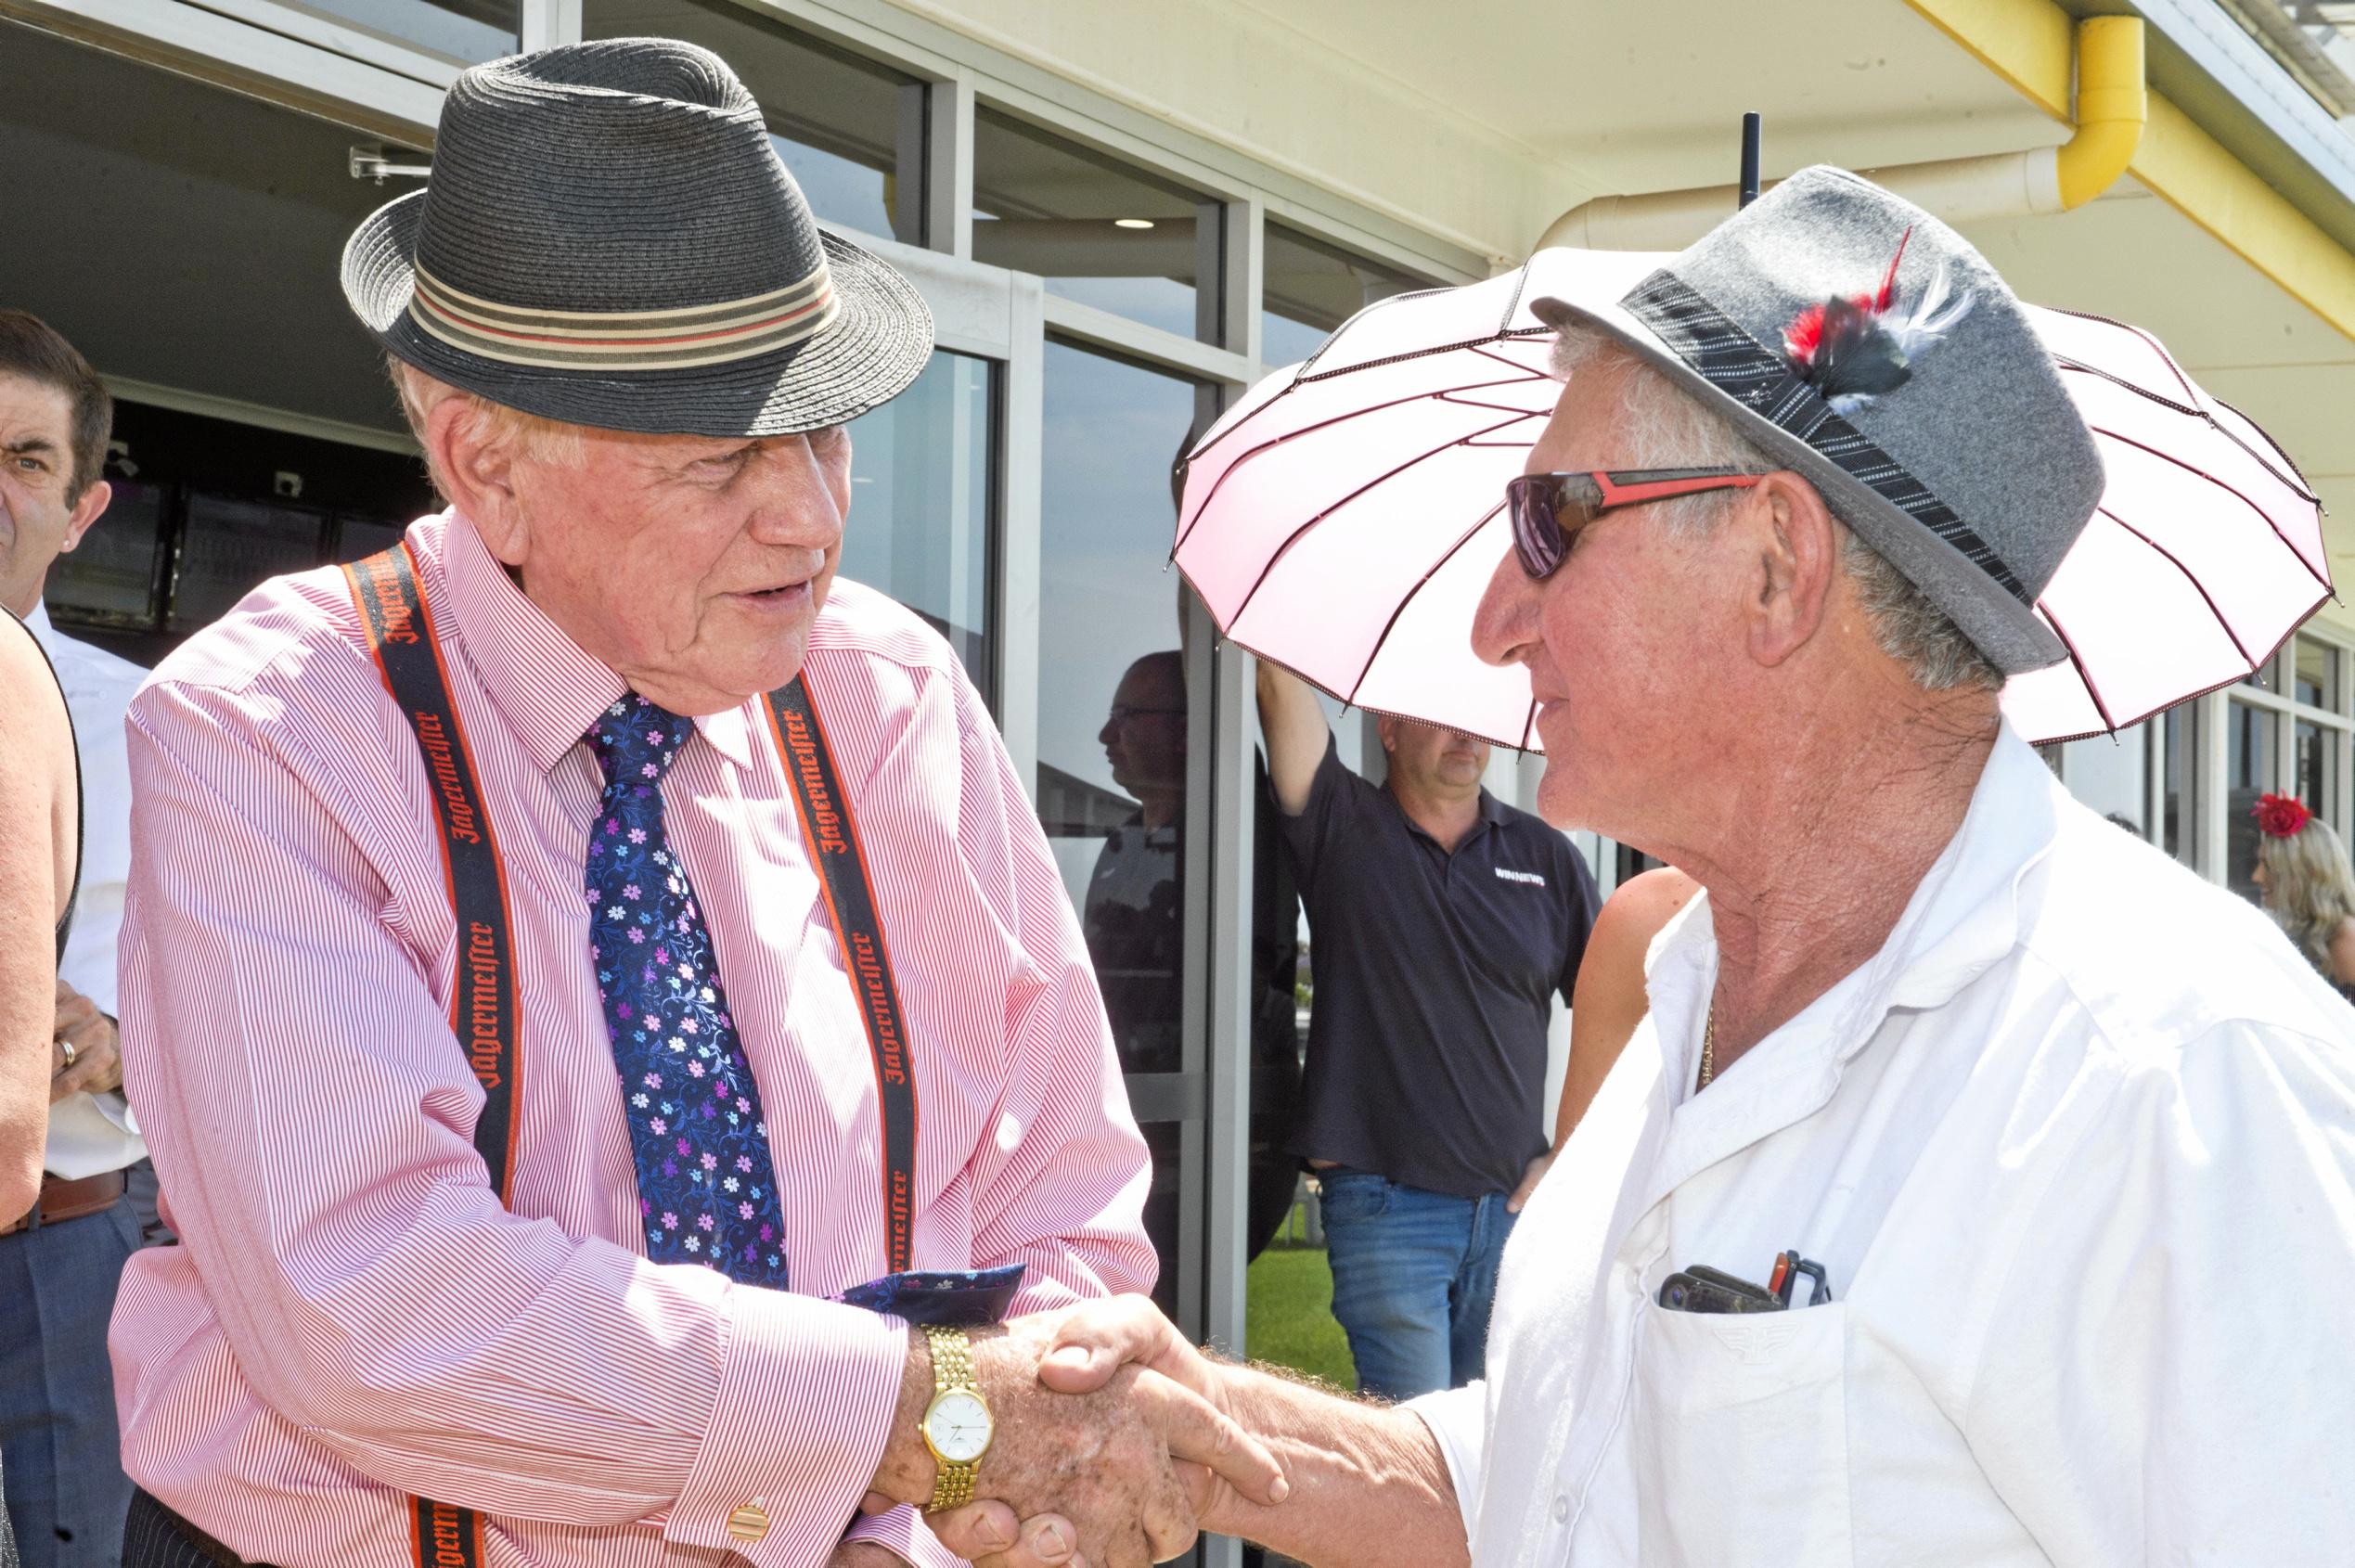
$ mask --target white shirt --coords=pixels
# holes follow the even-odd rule
[[[81,770],[83,826],[80,883],[68,944],[58,970],[60,977],[109,1015],[117,1011],[116,951],[130,860],[130,797],[124,721],[128,702],[148,674],[144,668],[56,631],[41,603],[25,622],[49,656],[63,689],[75,735]],[[59,1177],[77,1180],[133,1164],[147,1154],[134,1115],[120,1091],[103,1095],[77,1094],[51,1106],[44,1167]]]
[[[1662,932],[1646,966],[1653,1009],[1522,1217],[1503,1260],[1484,1384],[1417,1402],[1448,1459],[1477,1565],[1997,1565],[2347,1562],[2355,1529],[2355,1016],[2261,914],[2073,802],[2008,728],[1988,763],[1965,821],[1876,956],[1738,1060],[1705,1095],[1691,1092],[1718,954],[1703,900]],[[1759,1282],[1788,1247],[1826,1266],[1835,1301],[1782,1313],[1723,1317],[1667,1311],[1654,1299],[1667,1274],[1700,1263]]]

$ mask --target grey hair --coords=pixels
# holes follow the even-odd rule
[[[1703,467],[1772,471],[1787,469],[1722,417],[1615,341],[1597,330],[1564,330],[1552,352],[1551,374],[1561,380],[1618,360],[1628,366],[1618,384],[1628,439],[1627,468]],[[2001,689],[2004,676],[1941,609],[1851,529],[1847,529],[1841,560],[1881,647],[1923,690]],[[1663,526],[1688,536],[1705,533],[1740,500],[1742,492],[1726,490],[1663,503]]]
[[[512,443],[522,455],[543,461],[577,461],[585,450],[582,428],[516,410],[474,392],[455,387],[396,357],[387,355],[387,368],[409,428],[423,451],[434,485],[446,501],[452,494],[427,438],[428,420],[432,410],[445,400],[461,399],[476,425],[477,434],[486,441]]]

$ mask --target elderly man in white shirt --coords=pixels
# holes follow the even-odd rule
[[[1617,301],[1534,302],[1562,334],[1563,399],[1512,494],[1516,549],[1494,575],[1473,636],[1484,657],[1525,663],[1544,709],[1543,814],[1645,847],[1705,884],[1648,956],[1651,1011],[1525,1212],[1503,1262],[1486,1383],[1386,1410],[1202,1357],[1134,1301],[1075,1317],[1044,1375],[1075,1390],[1136,1359],[1187,1381],[1276,1446],[1293,1484],[1284,1505],[1254,1509],[1204,1484],[1203,1522],[1319,1564],[1382,1565],[2071,1564],[2344,1561],[2355,1536],[2355,1361],[2345,1334],[2355,1282],[2355,1018],[2263,918],[2073,802],[1999,715],[2001,679],[2064,655],[2031,606],[2102,493],[2094,446],[2009,290],[1950,229],[1850,174],[1799,174]],[[980,1505],[943,1523],[947,1539],[1012,1564],[1064,1562],[1057,1523]],[[1766,1310],[1730,1312],[1703,1267],[1764,1286],[1785,1253],[1822,1272]]]

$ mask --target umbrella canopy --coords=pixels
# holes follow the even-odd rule
[[[1650,253],[1555,250],[1497,279],[1382,301],[1346,322],[1310,360],[1264,378],[1189,454],[1174,559],[1225,633],[1255,654],[1289,668],[1345,702],[1452,726],[1504,745],[1539,750],[1526,671],[1482,664],[1468,645],[1474,607],[1511,541],[1502,485],[1521,469],[1561,391],[1545,373],[1554,333],[1527,312],[1525,301],[1545,295],[1616,298],[1670,258]],[[2108,485],[2099,509],[2036,607],[2069,649],[2069,662],[2010,680],[2002,701],[2015,726],[2031,740],[2057,740],[2112,731],[2253,673],[2331,593],[2318,500],[2289,459],[2253,422],[2200,391],[2151,334],[2107,319],[2029,307],[2103,452]]]

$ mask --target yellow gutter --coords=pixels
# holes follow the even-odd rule
[[[2147,117],[2126,168],[2143,184],[2349,338],[2355,340],[2355,257],[2208,135],[2162,94],[2150,92]],[[2055,120],[2071,122],[2074,19],[2049,0],[1907,0],[1908,5]],[[2097,107],[2107,116],[2120,107],[2106,96]]]

